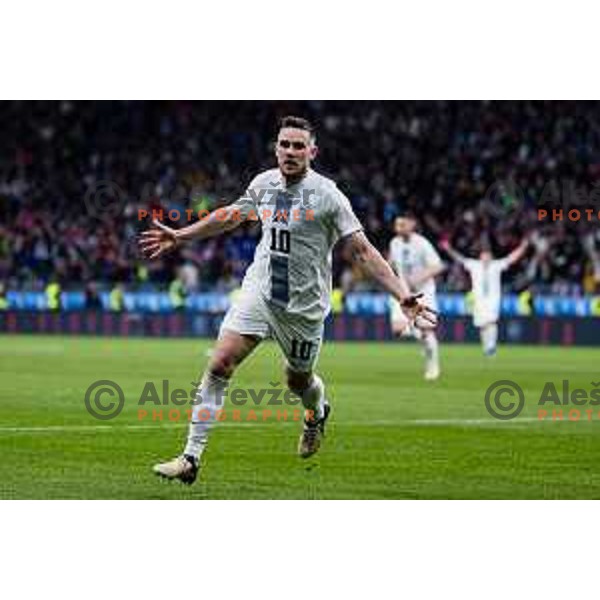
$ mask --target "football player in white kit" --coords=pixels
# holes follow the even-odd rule
[[[322,341],[324,320],[330,309],[332,247],[343,237],[350,246],[352,259],[373,279],[401,303],[406,328],[416,317],[425,322],[436,323],[436,316],[417,295],[412,294],[402,276],[396,276],[388,264],[367,239],[346,197],[333,182],[309,168],[318,150],[313,129],[307,120],[296,117],[286,117],[281,121],[276,144],[277,168],[262,172],[254,178],[244,196],[232,204],[189,226],[175,230],[155,221],[156,228],[143,233],[140,243],[142,251],[152,259],[188,240],[208,238],[233,229],[247,219],[261,219],[262,237],[243,282],[241,291],[224,318],[217,342],[199,387],[183,454],[168,462],[155,465],[154,472],[164,477],[190,483],[196,479],[202,453],[206,447],[209,429],[217,416],[228,381],[239,364],[267,337],[274,337],[286,357],[287,386],[301,398],[306,414],[298,448],[299,456],[308,457],[318,450],[330,410],[323,381],[314,371]]]
[[[498,328],[497,323],[500,315],[502,291],[501,286],[501,277],[503,272],[525,255],[529,241],[525,238],[514,251],[502,259],[494,259],[490,250],[481,250],[479,260],[467,258],[460,254],[450,246],[449,242],[445,241],[440,245],[452,258],[461,264],[469,273],[471,281],[473,298],[473,324],[479,329],[482,348],[486,356],[495,356],[497,349]]]
[[[415,232],[416,224],[416,219],[412,215],[398,216],[394,223],[395,236],[391,241],[389,246],[388,259],[395,273],[403,275],[413,294],[422,294],[424,303],[429,307],[437,311],[435,277],[444,270],[444,266],[437,252],[431,243],[423,236]],[[431,381],[436,380],[440,375],[439,351],[435,328],[425,323],[417,327],[413,325],[408,330],[405,326],[405,318],[401,307],[395,299],[391,298],[391,309],[390,314],[392,331],[395,336],[406,335],[411,335],[422,343],[425,357],[425,379]]]

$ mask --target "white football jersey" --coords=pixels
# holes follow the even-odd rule
[[[389,260],[393,268],[396,273],[401,273],[404,277],[409,278],[417,274],[425,268],[440,266],[442,265],[441,258],[433,246],[426,238],[419,234],[412,233],[406,242],[401,236],[396,236],[391,240],[389,248]],[[435,295],[435,282],[434,278],[430,278],[417,289],[412,289],[412,293],[423,293],[428,296]]]
[[[509,267],[508,257],[503,259],[492,260],[485,264],[481,260],[473,259],[466,259],[462,262],[470,275],[474,300],[476,305],[487,305],[494,306],[500,304],[501,294],[501,273]]]
[[[231,206],[239,209],[244,218],[252,218],[254,214],[262,222],[262,237],[256,249],[254,259],[245,276],[242,286],[246,291],[262,294],[265,299],[293,314],[298,314],[310,320],[323,320],[329,311],[332,285],[332,248],[340,238],[363,229],[354,213],[347,197],[339,190],[334,182],[310,169],[300,182],[286,187],[285,181],[279,169],[272,169],[259,174],[251,183],[245,195]]]

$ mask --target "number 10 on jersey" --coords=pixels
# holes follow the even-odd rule
[[[271,231],[271,241],[270,250],[286,254],[290,254],[290,241],[291,237],[289,231],[285,229],[278,229],[273,227],[270,231]]]

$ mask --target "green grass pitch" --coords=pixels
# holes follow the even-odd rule
[[[595,407],[593,421],[537,422],[537,402],[545,381],[569,379],[572,387],[591,388],[591,382],[599,380],[597,349],[502,346],[496,359],[485,359],[477,346],[446,345],[441,347],[443,375],[439,382],[428,383],[422,380],[422,360],[415,344],[325,343],[319,366],[335,408],[321,453],[305,461],[295,455],[300,423],[227,423],[214,429],[201,476],[193,487],[157,479],[150,470],[154,462],[175,456],[181,450],[187,423],[138,419],[138,400],[145,382],[169,379],[172,386],[188,390],[207,360],[208,340],[86,338],[80,337],[0,336],[0,498],[262,499],[529,498],[600,498],[600,407]],[[513,379],[525,389],[526,405],[521,417],[509,422],[494,421],[486,412],[483,399],[486,388],[498,379]],[[100,378],[118,381],[126,395],[124,411],[112,421],[96,421],[86,412],[83,400],[87,386]],[[269,382],[282,381],[282,360],[276,346],[267,342],[242,366],[235,379],[235,386],[270,387]]]

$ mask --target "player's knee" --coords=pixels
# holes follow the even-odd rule
[[[213,377],[228,379],[232,376],[236,366],[234,358],[229,352],[216,352],[213,356],[209,365],[208,370]]]
[[[420,329],[422,339],[429,339],[436,338],[436,332],[435,328],[427,326],[425,326]]]
[[[286,370],[287,385],[290,390],[297,393],[301,393],[309,387],[312,379],[312,372],[302,372],[294,371],[288,367]]]
[[[410,325],[407,320],[406,322],[396,322],[392,324],[392,333],[394,337],[402,337],[406,335],[410,332]]]

